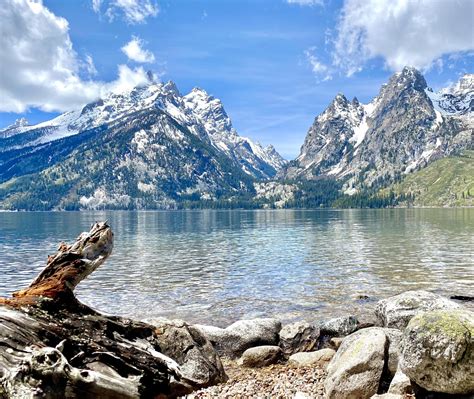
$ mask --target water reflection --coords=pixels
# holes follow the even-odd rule
[[[223,325],[240,318],[276,315],[286,320],[304,319],[315,320],[331,315],[358,311],[361,304],[354,300],[354,294],[362,293],[375,299],[411,288],[425,288],[449,294],[471,292],[474,281],[474,209],[398,209],[394,210],[335,210],[130,212],[38,213],[0,213],[0,295],[7,295],[29,283],[44,265],[47,254],[54,252],[59,241],[70,242],[80,231],[87,230],[95,220],[108,219],[115,232],[115,248],[112,256],[101,268],[78,287],[78,296],[85,302],[105,312],[140,318],[163,316]]]

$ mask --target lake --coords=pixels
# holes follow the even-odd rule
[[[474,285],[474,209],[388,209],[384,210],[269,210],[128,212],[124,211],[86,212],[0,213],[0,296],[9,296],[14,291],[26,286],[45,265],[47,255],[55,252],[60,241],[71,242],[95,221],[107,219],[115,234],[115,246],[112,254],[105,264],[79,285],[76,292],[81,300],[102,312],[127,316],[139,319],[151,319],[161,316],[222,326],[241,318],[274,316],[286,321],[304,319],[312,322],[333,316],[361,312],[381,298],[411,289],[426,289],[447,295],[472,293]],[[357,295],[367,295],[369,300],[358,299]]]

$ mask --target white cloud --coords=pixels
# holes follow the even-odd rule
[[[297,4],[303,6],[324,5],[324,1],[322,0],[287,0],[287,3],[290,4]]]
[[[368,59],[381,57],[389,69],[399,70],[407,64],[422,69],[427,69],[435,65],[440,65],[438,59],[444,55],[474,49],[474,30],[472,19],[474,12],[474,2],[468,0],[345,0],[338,26],[333,55],[334,65],[349,75],[361,70]]]
[[[145,23],[147,18],[154,17],[159,14],[159,9],[156,3],[150,0],[110,0],[107,5],[105,14],[106,14],[110,21],[113,21],[117,15],[122,15],[128,24],[132,24]],[[99,14],[103,0],[92,0],[92,7],[95,12]]]
[[[139,37],[133,36],[131,40],[125,45],[121,49],[124,54],[131,60],[142,63],[153,63],[155,60],[154,54],[148,50],[143,48],[144,42]]]
[[[74,50],[69,36],[67,20],[52,13],[39,0],[10,0],[3,3],[0,9],[0,58],[2,62],[0,77],[0,111],[11,112],[23,112],[32,106],[46,111],[64,111],[79,107],[111,91],[122,91],[147,82],[147,72],[142,68],[131,69],[125,65],[118,65],[118,78],[111,82],[105,82],[80,79],[80,69],[88,70],[90,75],[95,71],[92,58],[80,59]]]
[[[94,11],[94,12],[99,13],[101,8],[102,0],[92,0],[92,7]]]
[[[311,67],[314,74],[319,80],[326,81],[332,79],[332,72],[330,67],[320,61],[315,54],[316,47],[312,47],[304,51],[304,53]]]
[[[93,60],[91,56],[90,55],[86,55],[85,58],[85,60],[82,65],[83,69],[85,69],[85,70],[89,76],[94,76],[98,73]]]

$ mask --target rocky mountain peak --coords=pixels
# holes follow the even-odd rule
[[[406,88],[412,88],[416,90],[421,91],[427,88],[427,84],[425,79],[421,73],[414,67],[405,66],[402,71],[394,74],[390,79],[388,85],[389,88],[396,89],[400,90]]]
[[[163,90],[166,92],[176,95],[180,96],[180,93],[177,86],[172,80],[169,81],[163,85]]]

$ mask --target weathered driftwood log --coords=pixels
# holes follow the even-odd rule
[[[113,246],[113,234],[107,223],[96,223],[88,233],[81,234],[73,245],[61,244],[56,255],[49,257],[45,268],[28,288],[14,293],[12,298],[0,299],[0,398],[101,398],[174,397],[185,394],[203,386],[225,381],[226,377],[220,361],[209,342],[190,326],[182,324],[179,334],[188,337],[188,344],[182,345],[163,341],[168,336],[177,336],[151,325],[123,318],[103,315],[81,303],[75,297],[73,291],[77,284],[100,266],[110,254]],[[195,364],[200,361],[199,370],[194,374]]]

